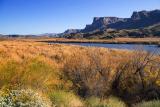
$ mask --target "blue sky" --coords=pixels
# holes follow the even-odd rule
[[[93,17],[104,16],[111,16],[126,17],[130,17],[133,11],[146,10],[160,9],[160,0],[0,0],[0,33],[3,34],[31,34],[52,33],[57,33],[62,32],[67,29],[70,28],[84,28],[86,24],[88,24],[92,23]]]

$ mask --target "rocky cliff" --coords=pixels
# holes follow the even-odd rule
[[[65,31],[64,34],[69,34],[74,33],[78,33],[82,30],[78,29],[69,29]]]
[[[96,17],[93,19],[93,23],[89,25],[86,25],[85,29],[84,29],[80,31],[84,33],[89,32],[91,32],[97,30],[101,30],[110,28],[115,29],[137,29],[142,28],[153,25],[160,22],[160,10],[155,10],[151,11],[145,11],[133,12],[132,16],[130,17],[132,18],[126,18],[110,17]]]

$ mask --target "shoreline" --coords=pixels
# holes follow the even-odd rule
[[[150,45],[158,45],[156,46],[160,47],[160,38],[123,38],[107,39],[74,39],[58,38],[51,38],[45,37],[47,38],[6,38],[0,41],[9,41],[7,40],[16,41],[29,41],[36,42],[51,43],[87,43],[102,44],[135,44]]]
[[[135,44],[150,45],[158,45],[156,46],[160,47],[160,38],[120,38],[108,40],[95,40],[79,39],[63,39],[57,38],[59,39],[47,39],[37,40],[37,42],[41,42],[54,43],[87,43],[102,44]]]
[[[88,42],[74,41],[37,41],[40,42],[53,43],[67,43],[65,44],[70,43],[84,43],[97,44],[136,44],[149,45],[155,45],[160,46],[158,43],[153,43],[155,42],[151,43],[141,42],[142,43],[138,42]]]

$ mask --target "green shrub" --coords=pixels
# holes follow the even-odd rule
[[[117,98],[113,97],[109,97],[108,99],[102,100],[99,98],[95,97],[91,97],[87,99],[86,98],[86,103],[87,107],[126,107],[125,103],[121,101]]]
[[[78,97],[72,93],[63,91],[55,91],[51,93],[50,92],[49,96],[53,104],[57,106],[55,107],[83,107],[83,104],[79,97]]]
[[[143,102],[136,105],[133,107],[160,107],[160,101],[159,100],[155,100],[153,101]]]
[[[38,94],[31,90],[4,90],[6,91],[1,91],[0,94],[0,107],[51,107],[51,105],[50,101]]]

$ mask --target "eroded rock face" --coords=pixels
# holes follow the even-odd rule
[[[132,16],[131,17],[132,20],[139,20],[140,19],[149,17],[149,13],[148,15],[149,12],[145,11],[140,11],[142,12],[133,12]]]
[[[133,12],[132,16],[130,17],[132,18],[126,18],[110,17],[96,17],[93,19],[93,23],[89,25],[86,25],[85,30],[84,28],[81,32],[85,33],[87,32],[91,32],[95,30],[101,30],[109,28],[116,29],[134,29],[147,27],[160,22],[160,10],[154,10],[152,11],[145,11]]]
[[[96,30],[100,30],[105,28],[109,25],[120,21],[124,21],[126,19],[115,17],[96,17],[93,19],[93,23],[90,25],[86,25],[86,28],[83,30],[81,31],[86,32],[90,32]]]
[[[133,12],[133,13],[131,17],[132,20],[137,20],[149,18],[156,18],[160,19],[159,15],[160,17],[160,10],[154,10],[152,11],[145,11],[135,12],[137,11]]]
[[[79,29],[69,29],[64,32],[65,34],[78,33],[82,30]]]
[[[95,24],[107,25],[110,24],[123,20],[122,18],[114,17],[95,17],[92,24],[94,25]]]

